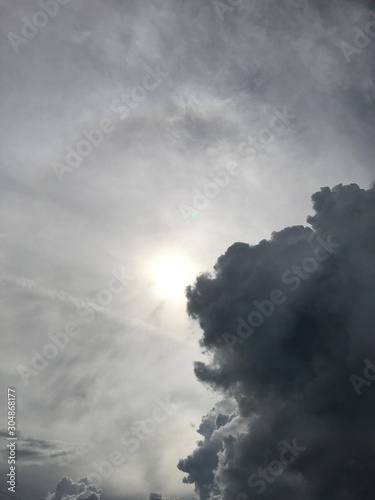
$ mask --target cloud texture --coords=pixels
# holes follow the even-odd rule
[[[201,344],[207,353],[210,361],[195,363],[195,374],[199,380],[236,402],[235,416],[210,413],[203,421],[199,431],[205,438],[188,458],[179,462],[179,468],[187,474],[186,481],[194,484],[200,499],[242,500],[260,496],[265,500],[296,500],[369,499],[373,494],[375,398],[372,382],[375,378],[375,310],[375,189],[361,189],[356,185],[338,185],[334,189],[324,188],[312,196],[315,214],[307,219],[311,227],[290,227],[273,234],[271,239],[253,246],[236,242],[217,261],[214,275],[201,275],[187,291],[189,315],[198,320],[203,333]],[[245,421],[246,427],[232,424],[233,418]],[[222,431],[232,425],[231,432]]]
[[[85,478],[80,480],[76,482],[69,478],[64,476],[58,484],[56,488],[56,492],[48,495],[46,500],[100,500],[100,495],[101,491],[97,489],[95,485],[91,483]]]

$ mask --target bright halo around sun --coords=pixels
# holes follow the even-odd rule
[[[153,275],[157,293],[165,297],[184,298],[185,289],[188,285],[193,283],[195,279],[195,274],[193,267],[187,260],[180,256],[174,255],[167,255],[158,259],[153,266]]]

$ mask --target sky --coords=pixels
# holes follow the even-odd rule
[[[375,204],[374,178],[374,103],[375,5],[371,1],[324,0],[1,0],[1,69],[0,268],[0,306],[3,328],[0,356],[0,438],[0,491],[8,493],[7,388],[16,390],[17,475],[15,492],[9,493],[23,500],[186,500],[309,499],[366,500],[371,497],[369,464],[374,461],[372,364],[375,356],[371,335],[375,324],[371,303],[373,295]],[[258,474],[261,467],[272,467],[265,477]],[[282,452],[290,463],[277,461]]]

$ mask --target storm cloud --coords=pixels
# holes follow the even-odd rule
[[[306,219],[311,227],[289,227],[254,245],[235,243],[217,260],[214,273],[201,275],[187,291],[189,315],[198,320],[203,333],[201,343],[210,361],[195,363],[195,374],[200,381],[236,402],[235,417],[210,414],[204,418],[198,431],[206,437],[189,457],[179,462],[179,468],[187,474],[186,481],[194,484],[200,499],[241,500],[260,497],[266,500],[308,499],[313,500],[349,499],[368,500],[373,494],[374,447],[373,424],[375,416],[375,341],[375,192],[374,188],[366,190],[353,185],[323,188],[312,197],[315,214]],[[247,426],[233,426],[229,433],[222,432],[234,418],[245,420]]]

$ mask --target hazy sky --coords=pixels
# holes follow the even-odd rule
[[[16,495],[23,500],[44,500],[64,476],[77,480],[94,474],[116,449],[124,462],[100,480],[101,500],[145,499],[151,491],[160,491],[169,498],[194,498],[194,485],[182,483],[184,475],[177,467],[178,461],[192,453],[200,436],[196,432],[203,418],[221,397],[222,386],[210,389],[194,375],[194,362],[211,360],[210,346],[202,342],[199,323],[187,315],[184,289],[201,272],[212,272],[217,259],[236,241],[254,245],[286,227],[306,224],[306,217],[314,213],[310,197],[322,187],[354,183],[367,190],[374,180],[374,95],[375,15],[371,11],[371,2],[307,0],[70,0],[58,3],[52,0],[1,0],[1,113],[2,143],[0,232],[2,343],[0,354],[1,432],[6,436],[6,392],[9,385],[17,389],[18,466]],[[193,304],[189,310],[200,320],[203,331],[217,317]],[[5,491],[6,454],[2,453],[0,489]],[[226,299],[230,302],[236,290],[223,288]],[[227,399],[222,404],[228,414],[234,411]],[[73,484],[64,483],[72,495],[78,495]],[[45,361],[38,356],[43,352],[52,359]]]

